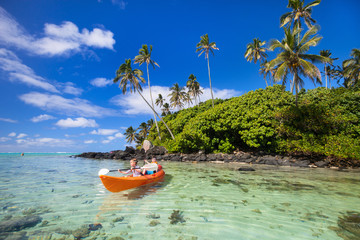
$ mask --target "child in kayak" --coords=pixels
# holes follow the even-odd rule
[[[142,173],[143,175],[148,174],[152,174],[156,172],[157,171],[151,171],[144,169]],[[158,164],[156,158],[154,157],[152,157],[151,163],[153,163]],[[146,160],[143,161],[147,164],[151,164]]]
[[[120,173],[125,174],[129,174],[131,171],[133,177],[137,177],[142,175],[141,170],[141,168],[136,164],[138,163],[137,159],[131,159],[130,162],[131,169],[125,172],[124,172],[119,169],[118,170]]]

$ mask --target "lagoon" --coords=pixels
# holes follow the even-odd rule
[[[280,239],[355,239],[360,237],[350,232],[342,220],[360,212],[360,170],[339,170],[253,165],[255,172],[241,172],[236,170],[243,165],[232,163],[223,164],[207,163],[161,162],[166,173],[164,180],[158,183],[118,193],[107,192],[96,173],[102,168],[115,169],[128,167],[129,163],[119,160],[99,160],[80,158],[71,158],[69,153],[46,154],[26,154],[22,157],[18,154],[0,154],[0,230],[0,239],[12,238],[37,239],[111,239]],[[3,227],[13,220],[26,218],[26,216],[38,216],[42,219],[34,226],[8,232]],[[355,229],[359,228],[355,223]]]

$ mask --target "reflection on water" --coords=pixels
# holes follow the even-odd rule
[[[73,238],[109,240],[116,237],[126,239],[252,239],[359,239],[360,197],[360,175],[358,170],[350,170],[343,172],[326,169],[310,169],[262,166],[251,166],[257,170],[252,172],[238,172],[238,164],[202,164],[162,162],[166,173],[162,181],[122,192],[112,193],[105,189],[97,175],[98,170],[102,168],[124,168],[127,162],[112,160],[93,160],[51,155],[26,155],[22,157],[0,155],[0,240],[8,237],[14,239],[75,239]]]

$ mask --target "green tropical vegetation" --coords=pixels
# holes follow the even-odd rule
[[[339,65],[333,63],[339,58],[333,58],[330,50],[322,50],[319,55],[314,53],[313,48],[317,47],[322,37],[318,33],[320,28],[312,17],[312,8],[320,4],[321,0],[316,0],[307,4],[302,0],[289,0],[288,7],[292,11],[280,16],[280,25],[284,31],[283,40],[271,39],[265,47],[266,42],[256,38],[246,46],[244,57],[249,62],[260,63],[259,71],[266,81],[266,89],[258,89],[230,99],[214,99],[211,85],[209,53],[217,49],[215,42],[210,42],[207,34],[203,35],[197,46],[196,52],[204,53],[208,64],[208,71],[211,94],[211,100],[200,102],[201,89],[195,75],[191,74],[186,83],[187,91],[176,82],[170,89],[169,103],[159,94],[155,104],[161,108],[163,119],[152,109],[162,121],[158,123],[159,132],[149,124],[142,123],[138,129],[128,128],[125,134],[128,142],[136,141],[138,145],[146,138],[155,144],[165,146],[170,152],[193,153],[200,151],[207,153],[231,153],[235,151],[263,151],[284,154],[305,154],[345,160],[360,160],[360,90],[359,86],[360,72],[360,49],[352,49],[350,56]],[[119,67],[115,81],[121,79],[120,86],[124,90],[128,84],[141,95],[142,72],[134,72],[135,78],[122,74]],[[304,87],[307,78],[318,88],[307,90]],[[331,82],[336,80],[338,87],[331,87]],[[319,67],[323,68],[324,82]],[[196,102],[193,108],[189,106],[192,101]],[[303,23],[308,27],[305,31],[302,27]],[[131,64],[131,60],[126,60],[127,65]],[[325,87],[320,86],[325,82]]]

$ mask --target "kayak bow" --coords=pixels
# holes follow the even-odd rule
[[[112,176],[102,175],[99,176],[105,188],[111,192],[118,192],[137,187],[151,183],[161,180],[164,177],[165,173],[162,169],[157,172],[153,174],[135,177],[128,176],[126,177],[116,177]]]

